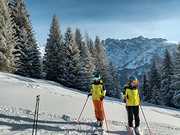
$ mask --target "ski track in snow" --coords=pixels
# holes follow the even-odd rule
[[[95,120],[91,102],[89,101],[87,106],[84,111],[79,123],[75,122],[82,108],[86,95],[83,93],[75,90],[64,88],[60,85],[56,83],[49,81],[40,80],[32,79],[4,73],[0,73],[0,115],[0,135],[31,135],[32,133],[33,116],[34,112],[35,99],[36,95],[40,94],[40,109],[38,127],[38,135],[90,135],[93,133],[94,125]],[[180,114],[179,110],[153,106],[151,105],[145,105],[143,107],[148,119],[150,122],[150,127],[154,135],[180,135]],[[107,114],[109,133],[105,132],[104,135],[127,135],[126,129],[127,121],[126,110],[125,112],[124,104],[109,98],[105,102],[105,109]],[[143,135],[148,135],[148,131],[145,123],[141,115],[141,128],[145,134]],[[104,123],[104,128],[106,132],[106,127]]]

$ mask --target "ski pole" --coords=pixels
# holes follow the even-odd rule
[[[38,95],[37,98],[37,102],[38,102],[37,106],[37,110],[36,123],[36,130],[35,135],[37,135],[37,126],[39,113],[39,103],[40,99],[39,96],[41,95]]]
[[[147,127],[149,131],[149,134],[152,135],[152,133],[150,129],[149,125],[145,116],[145,114],[141,105],[140,106],[141,110],[146,123]]]
[[[80,118],[84,110],[86,105],[89,98],[89,96],[87,96],[86,100],[83,107],[81,112],[78,118],[77,122],[79,123]]]
[[[103,111],[105,119],[106,126],[108,135],[109,135],[109,130],[107,122],[106,114],[105,111]]]
[[[35,125],[36,121],[36,117],[37,107],[37,99],[36,102],[34,115],[33,126],[32,135],[34,135]]]
[[[34,115],[33,126],[32,135],[34,135],[35,132],[35,135],[37,134],[37,123],[38,119],[39,105],[39,99],[40,101],[39,97],[41,95],[36,96],[36,102]]]

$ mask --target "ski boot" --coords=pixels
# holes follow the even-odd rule
[[[128,135],[136,135],[133,127],[127,127],[128,133]]]
[[[97,121],[96,124],[96,128],[95,126],[94,133],[91,135],[103,135],[104,132],[103,127],[103,121]]]
[[[100,127],[102,128],[103,126],[103,121],[100,121],[99,126]]]
[[[140,131],[140,127],[136,127],[135,130],[136,135],[142,135],[143,134],[141,130]]]
[[[96,121],[96,122],[95,126],[98,127],[100,127],[100,121]]]

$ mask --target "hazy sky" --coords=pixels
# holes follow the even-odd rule
[[[180,41],[180,0],[26,0],[26,3],[37,39],[40,44],[41,45],[45,44],[51,23],[52,17],[55,13],[59,17],[62,33],[69,26],[73,28],[73,29],[77,27],[81,29],[82,33],[88,32],[93,39],[97,34],[102,39],[109,38],[107,37],[114,38],[123,39],[136,37],[140,35],[151,38],[152,37],[159,37],[168,39],[170,41]]]

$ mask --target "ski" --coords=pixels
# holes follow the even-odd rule
[[[101,127],[97,125],[97,123],[94,124],[93,134],[91,135],[103,135],[104,133],[104,129]]]

